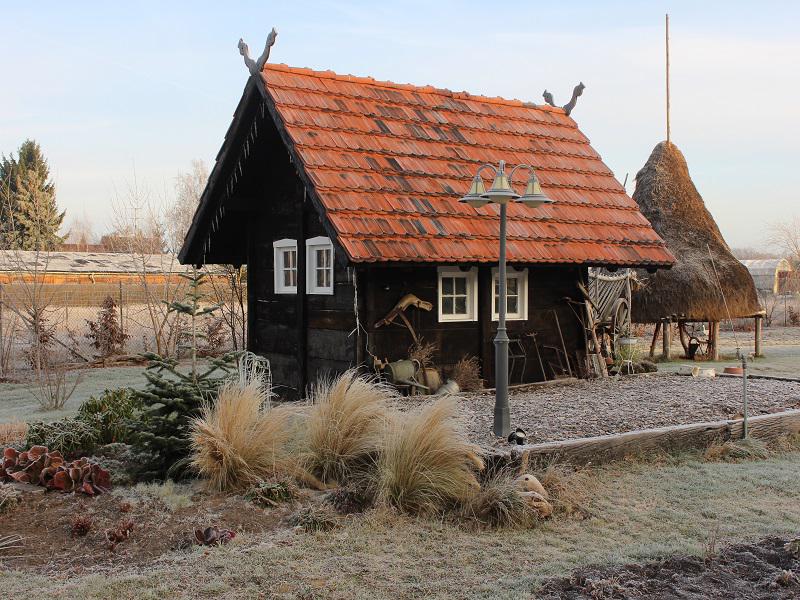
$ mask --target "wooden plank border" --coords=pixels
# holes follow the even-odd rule
[[[487,453],[487,463],[491,468],[504,467],[518,468],[533,462],[557,461],[576,465],[600,464],[614,461],[656,450],[672,451],[705,447],[715,442],[742,438],[743,421],[739,419],[687,424],[653,429],[632,431],[619,434],[566,440],[518,447],[510,451]],[[750,436],[762,440],[772,440],[787,435],[800,433],[800,410],[788,410],[779,413],[755,416],[748,420]]]

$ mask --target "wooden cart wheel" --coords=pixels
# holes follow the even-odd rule
[[[630,334],[630,306],[627,299],[621,297],[616,300],[612,308],[610,328],[611,336],[611,347],[612,355],[616,358],[617,348],[617,338]]]

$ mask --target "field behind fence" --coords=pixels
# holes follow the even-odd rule
[[[124,337],[121,354],[133,355],[148,351],[181,357],[190,325],[188,319],[166,311],[166,302],[184,299],[188,284],[185,279],[176,277],[146,282],[128,277],[117,282],[79,283],[40,283],[22,282],[0,283],[0,376],[31,369],[30,355],[36,335],[30,316],[37,311],[42,316],[40,330],[46,331],[48,351],[52,364],[78,363],[96,359],[100,353],[89,336],[91,322],[99,322],[104,305],[109,312],[112,299],[114,315]],[[246,318],[246,290],[236,290],[224,277],[208,278],[201,289],[206,296],[205,304],[223,304],[222,309],[197,319],[196,325],[199,332],[209,337],[208,342],[201,338],[198,345],[208,351],[217,353],[242,348]]]

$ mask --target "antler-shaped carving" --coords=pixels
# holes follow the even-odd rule
[[[432,303],[420,299],[415,295],[410,293],[403,296],[385,317],[376,322],[374,326],[376,328],[391,324],[398,317],[402,320],[412,336],[415,342],[419,342],[419,339],[412,325],[404,313],[407,308],[414,306],[421,310],[431,311],[433,307]]]
[[[566,104],[563,107],[566,115],[570,115],[575,106],[577,102],[578,97],[582,95],[585,85],[581,82],[574,88],[571,100]]]
[[[256,75],[260,74],[269,57],[271,48],[274,44],[277,36],[277,30],[273,27],[267,38],[264,50],[256,62],[250,57],[248,45],[240,38],[238,45],[239,53],[243,56],[245,64],[251,75]]]

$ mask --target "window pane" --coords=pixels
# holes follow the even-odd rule
[[[294,271],[288,270],[283,270],[283,283],[284,287],[294,287],[293,279],[292,275]]]
[[[518,313],[518,296],[507,296],[507,313]]]
[[[325,287],[325,268],[315,268],[316,279],[316,287]]]
[[[448,277],[444,277],[442,280],[442,293],[445,295],[453,295],[453,278]]]
[[[457,296],[455,299],[455,309],[454,313],[462,315],[467,313],[467,305],[466,296]]]
[[[447,315],[453,314],[454,302],[453,297],[442,297],[442,313]]]
[[[283,255],[284,259],[284,268],[294,268],[296,265],[296,250],[287,250],[289,251],[284,251]]]
[[[454,277],[455,284],[455,288],[456,294],[462,295],[466,295],[467,291],[467,281],[466,277]]]
[[[517,278],[507,278],[507,294],[516,296],[518,292],[517,291],[517,286],[518,282]]]

